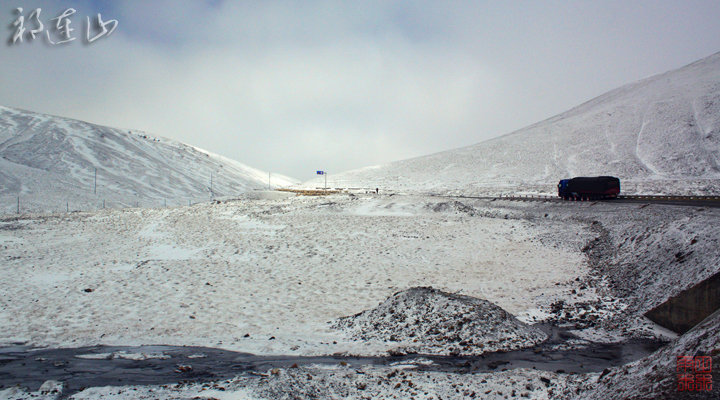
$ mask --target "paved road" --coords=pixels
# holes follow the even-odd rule
[[[563,200],[558,197],[546,196],[504,196],[500,197],[488,196],[443,195],[434,195],[438,197],[495,200],[526,201],[532,201],[562,203],[570,205],[579,203],[594,202],[599,202],[611,204],[655,204],[696,207],[708,207],[715,208],[720,207],[720,196],[644,196],[628,195],[622,196],[616,199],[606,200],[580,201],[567,201]]]

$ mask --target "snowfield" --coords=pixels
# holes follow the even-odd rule
[[[172,385],[89,388],[71,396],[75,399],[114,398],[410,398],[512,398],[582,398],[591,391],[605,398],[615,386],[631,391],[632,377],[624,378],[626,369],[641,376],[656,362],[665,372],[664,393],[671,393],[675,352],[710,351],[717,348],[716,323],[706,324],[679,338],[649,322],[641,314],[717,270],[720,210],[677,206],[648,206],[640,204],[515,202],[390,195],[340,195],[322,197],[241,198],[180,208],[107,210],[97,212],[9,217],[0,220],[0,245],[4,280],[0,300],[0,340],[5,345],[20,343],[33,346],[74,347],[97,344],[122,345],[165,344],[217,347],[258,354],[320,355],[327,354],[377,355],[416,352],[432,354],[479,354],[489,350],[531,347],[545,338],[531,323],[549,321],[572,328],[578,337],[563,346],[583,346],[590,342],[621,341],[636,337],[659,337],[676,342],[633,367],[617,367],[606,372],[574,374],[523,369],[463,374],[417,370],[418,364],[349,368],[343,365],[284,368],[217,382]],[[0,388],[0,398],[54,398],[59,393],[44,395],[36,388]],[[139,359],[158,358],[163,354],[112,354],[108,357]],[[693,348],[693,337],[702,337],[702,348]],[[686,257],[675,257],[676,252],[698,249]],[[622,277],[632,275],[632,288]]]
[[[398,291],[421,285],[485,299],[520,317],[538,314],[541,307],[554,301],[563,291],[562,284],[588,273],[588,267],[579,251],[589,231],[576,223],[572,241],[558,248],[545,246],[538,240],[551,229],[528,221],[474,215],[446,206],[448,200],[399,197],[337,197],[331,199],[294,197],[284,200],[240,200],[170,209],[133,209],[5,219],[1,224],[4,285],[2,311],[11,317],[0,329],[0,342],[23,342],[45,346],[78,346],[96,344],[177,344],[215,346],[261,354],[329,354],[339,352],[359,354],[383,354],[389,347],[383,342],[355,342],[333,330],[328,322],[373,308]]]

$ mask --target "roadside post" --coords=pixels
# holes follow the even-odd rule
[[[327,173],[328,172],[319,170],[315,173],[318,175],[324,175],[325,178],[324,189],[327,190]]]

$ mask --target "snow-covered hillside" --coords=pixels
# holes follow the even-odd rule
[[[268,186],[268,173],[176,141],[151,136],[143,132],[125,131],[65,118],[0,107],[0,213],[16,211],[18,194],[24,211],[50,211],[95,208],[105,200],[108,206],[181,204],[217,196],[231,195]],[[293,183],[293,179],[273,173],[270,181],[273,186],[286,186]],[[97,190],[95,186],[95,172],[97,168]]]
[[[332,186],[382,188],[407,191],[456,191],[480,193],[524,190],[552,192],[558,180],[565,177],[592,175],[615,175],[625,182],[624,189],[642,192],[716,192],[720,187],[720,52],[685,67],[621,87],[559,115],[507,135],[467,147],[329,176],[328,184]],[[317,179],[304,184],[308,186],[323,186]]]

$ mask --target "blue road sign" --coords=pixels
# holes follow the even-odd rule
[[[325,173],[325,171],[319,171],[318,169],[317,174],[318,175],[324,175]]]

